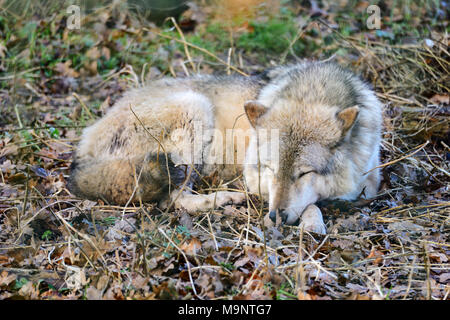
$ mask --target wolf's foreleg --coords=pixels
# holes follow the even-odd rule
[[[246,198],[245,193],[234,192],[224,191],[219,191],[214,193],[208,194],[194,194],[186,190],[176,190],[172,192],[170,197],[172,202],[175,208],[183,208],[190,213],[206,211],[220,207],[230,204],[239,204],[244,202]]]

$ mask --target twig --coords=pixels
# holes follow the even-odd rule
[[[425,262],[426,278],[427,296],[427,300],[431,300],[431,289],[430,270],[430,261],[428,251],[426,247],[426,244],[422,243],[425,257]]]
[[[170,174],[169,165],[168,161],[169,161],[168,155],[165,148],[159,139],[158,139],[151,133],[149,131],[146,127],[141,120],[134,111],[131,105],[129,106],[131,111],[138,121],[143,128],[146,133],[157,142],[158,146],[158,151],[160,147],[163,151],[165,155],[166,168],[168,176],[169,190],[169,195],[171,191],[171,178]],[[159,156],[159,151],[158,153],[158,158]]]
[[[403,160],[412,156],[417,153],[430,143],[428,139],[425,143],[417,147],[416,146],[417,150],[409,154],[394,160],[380,165],[375,167],[368,171],[362,174],[365,175],[376,169],[385,167],[393,164]]]
[[[89,109],[86,105],[81,99],[77,93],[73,92],[72,94],[79,102],[85,111],[86,111],[90,118],[95,118]]]
[[[414,268],[417,257],[418,256],[414,256],[413,260],[412,265],[411,271],[408,277],[408,283],[406,291],[403,297],[403,299],[404,301],[407,297],[409,293],[411,287],[412,279],[414,272]]]
[[[306,288],[306,281],[305,283],[306,277],[305,272],[303,266],[303,255],[302,251],[303,245],[303,237],[304,231],[303,224],[300,228],[300,234],[299,239],[297,259],[296,278],[296,293],[302,292],[303,293]]]
[[[32,127],[8,128],[0,128],[0,132],[11,132],[27,130],[42,130],[54,128],[84,128],[87,126],[85,125],[54,125],[50,126]]]
[[[29,185],[28,187],[30,176],[29,171],[30,173],[30,166],[27,166],[27,178],[25,184],[25,196],[21,215],[18,215],[18,223],[17,221],[18,228],[20,228],[21,218],[21,217],[25,216],[26,208],[28,200],[29,190]]]
[[[174,243],[172,239],[169,238],[163,230],[159,227],[158,228],[159,232],[178,250],[183,256],[186,262],[188,270],[188,273],[192,288],[195,295],[197,295],[197,292],[193,280],[191,272],[190,263],[185,254],[183,250],[182,250]]]
[[[195,64],[194,64],[189,51],[188,46],[183,33],[176,21],[173,17],[168,18],[171,20],[178,32],[183,42],[184,49],[189,62],[191,65],[193,71],[197,73],[196,69]],[[189,77],[189,74],[188,75]]]

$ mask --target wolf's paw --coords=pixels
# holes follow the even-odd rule
[[[239,204],[243,203],[246,199],[246,197],[245,193],[233,192],[223,191],[221,191],[217,192],[217,196],[216,197],[215,194],[211,194],[213,200],[215,195],[215,199],[216,206],[223,206],[231,204]]]
[[[280,211],[281,221],[283,223],[289,225],[294,225],[298,224],[299,218],[299,216],[297,212],[293,211],[282,211],[281,213]]]
[[[194,195],[196,194],[183,193],[179,196],[174,195],[175,203],[175,208],[182,208],[186,209],[190,213],[194,213],[198,211],[207,211],[218,207],[222,207],[231,204],[240,204],[246,200],[246,196],[244,193],[221,191],[207,195],[203,194]]]
[[[305,231],[312,232],[319,234],[326,234],[326,227],[323,221],[322,215],[320,210],[317,206],[313,205],[309,205],[302,214],[300,227],[303,227]]]

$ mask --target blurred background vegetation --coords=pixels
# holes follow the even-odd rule
[[[94,72],[93,68],[86,68],[86,63],[90,62],[89,50],[96,47],[104,50],[96,60],[98,73],[102,74],[129,64],[136,70],[141,70],[146,63],[163,70],[167,69],[179,51],[183,52],[184,45],[142,30],[144,26],[151,27],[157,24],[162,34],[176,39],[179,35],[168,17],[175,16],[184,34],[186,41],[220,55],[227,56],[229,47],[233,49],[232,58],[234,63],[240,65],[238,59],[249,59],[252,64],[278,63],[297,58],[327,58],[334,54],[346,55],[346,51],[334,45],[336,33],[347,36],[364,33],[366,37],[388,41],[388,43],[413,43],[430,36],[432,32],[449,28],[443,23],[448,17],[448,4],[436,0],[388,0],[362,1],[355,0],[323,1],[250,0],[246,1],[231,0],[225,1],[215,0],[190,2],[182,0],[136,0],[108,1],[80,0],[76,1],[26,0],[1,0],[0,30],[3,48],[2,71],[37,67],[46,68],[47,76],[51,76],[53,67],[60,62],[71,61],[71,68],[78,72]],[[70,4],[78,4],[82,10],[82,24],[80,30],[69,31],[64,28],[68,14],[66,10]],[[381,8],[382,30],[368,30],[366,26],[367,14],[366,9],[369,4],[376,4]],[[333,32],[325,29],[317,23],[309,24],[320,19],[326,19]]]
[[[159,230],[163,230],[186,252],[197,267],[193,280],[202,298],[327,299],[401,299],[448,298],[448,191],[450,150],[449,107],[449,2],[436,0],[246,0],[128,0],[103,1],[87,0],[0,0],[0,298],[21,297],[45,299],[84,298],[132,299],[153,298],[193,298],[184,261]],[[73,152],[82,129],[103,115],[126,90],[165,76],[182,77],[198,73],[251,75],[273,66],[305,60],[332,60],[350,68],[371,84],[384,104],[384,125],[382,146],[383,180],[378,198],[361,205],[323,206],[324,217],[331,232],[323,242],[304,240],[305,246],[317,260],[305,267],[305,288],[299,291],[297,269],[300,238],[298,228],[288,228],[267,234],[269,241],[263,245],[258,215],[249,208],[228,208],[211,215],[218,244],[211,241],[212,224],[201,215],[191,217],[179,212],[161,213],[149,203],[139,207],[122,208],[74,198],[65,187]],[[367,28],[368,8],[372,3],[380,7],[381,29]],[[73,13],[66,11],[72,4],[81,8],[80,29],[67,28]],[[75,271],[88,277],[79,285],[67,288],[66,278],[73,276]],[[247,282],[250,276],[261,280],[264,286],[249,292]],[[271,263],[261,268],[261,261],[267,262],[267,248]],[[220,183],[209,176],[213,188]],[[31,277],[30,268],[41,273]],[[375,287],[370,277],[380,280]],[[195,254],[200,245],[202,254]],[[200,267],[211,266],[211,271]]]

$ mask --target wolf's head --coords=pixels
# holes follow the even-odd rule
[[[249,121],[254,129],[247,152],[245,172],[247,183],[252,192],[260,191],[268,196],[270,216],[273,221],[278,211],[283,221],[290,224],[295,223],[306,207],[324,197],[328,197],[324,178],[335,169],[335,163],[345,156],[339,147],[348,137],[360,111],[358,106],[340,103],[336,105],[323,97],[327,92],[320,92],[321,86],[309,88],[317,91],[309,93],[303,91],[302,84],[291,79],[287,92],[285,85],[281,94],[279,88],[270,97],[262,95],[257,101],[248,101],[245,105],[245,111]],[[278,153],[273,150],[274,142],[269,139],[262,139],[258,132],[264,131],[270,134],[273,129],[278,131]],[[258,161],[260,165],[258,172]]]

